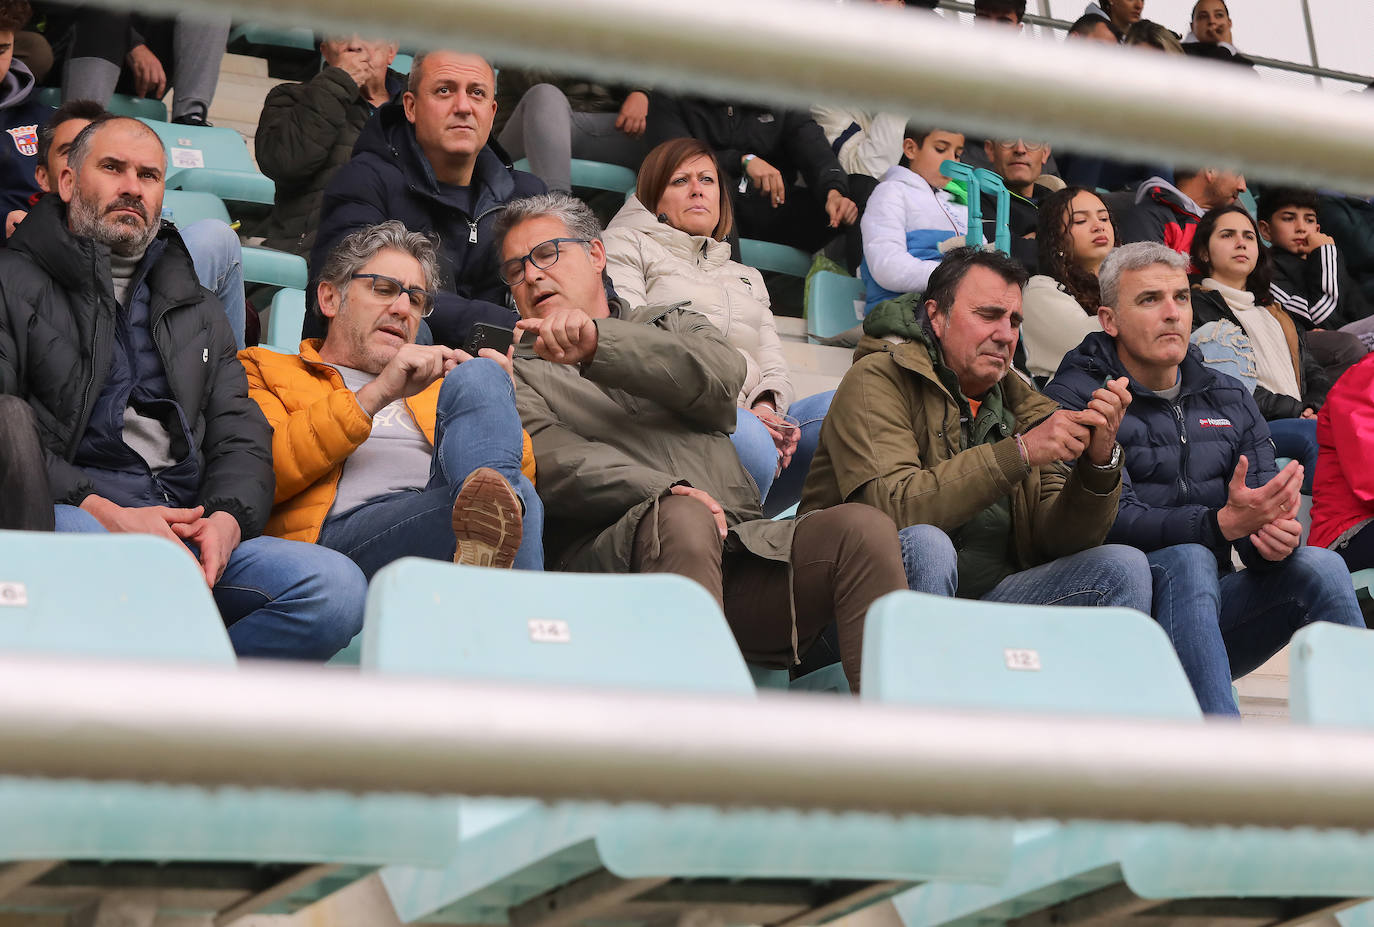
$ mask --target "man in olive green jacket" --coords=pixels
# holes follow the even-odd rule
[[[1011,360],[1019,332],[1024,268],[999,253],[964,248],[950,252],[931,278],[925,297],[911,293],[879,305],[864,323],[865,332],[824,423],[801,503],[804,512],[846,502],[864,502],[888,513],[900,527],[909,585],[918,591],[1027,604],[1124,605],[1150,612],[1151,576],[1141,552],[1121,545],[1100,546],[1115,517],[1121,485],[1121,453],[1114,437],[1130,398],[1123,379],[1104,384],[1086,410],[1064,411],[1013,372]]]
[[[837,623],[841,661],[852,688],[858,691],[863,619],[872,601],[906,585],[895,528],[890,519],[867,505],[842,505],[794,522],[763,520],[758,489],[739,461],[727,433],[735,426],[735,400],[745,375],[745,362],[708,319],[683,304],[633,309],[607,294],[604,281],[605,253],[597,221],[583,202],[557,192],[511,202],[496,223],[502,273],[522,318],[517,327],[534,345],[516,355],[517,409],[533,443],[539,492],[546,511],[546,564],[553,569],[599,572],[673,572],[697,580],[718,599],[747,660],[770,667],[795,667],[832,620]]]

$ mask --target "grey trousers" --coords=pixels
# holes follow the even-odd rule
[[[616,129],[617,113],[591,113],[573,112],[565,95],[555,85],[538,84],[528,90],[520,100],[498,140],[513,159],[528,158],[532,173],[541,178],[552,191],[571,192],[571,159],[576,158],[617,164],[637,171],[648,149],[643,139],[635,139]]]

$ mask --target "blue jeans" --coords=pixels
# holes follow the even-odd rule
[[[1130,546],[1108,544],[1086,550],[1008,576],[981,598],[985,601],[1047,606],[1128,607],[1150,614],[1151,602],[1150,572],[1144,554]],[[913,525],[899,531],[904,565],[910,590],[952,597],[958,585],[956,550],[951,540],[942,530],[930,525]]]
[[[233,229],[218,219],[206,219],[191,224],[178,230],[191,256],[201,285],[215,293],[222,303],[234,334],[239,350],[245,347],[246,305],[242,267],[242,250],[237,234]]]
[[[1333,551],[1300,545],[1285,561],[1270,568],[1250,569],[1219,576],[1214,554],[1201,545],[1185,544],[1160,549],[1148,555],[1154,587],[1155,618],[1167,632],[1204,713],[1237,716],[1230,682],[1252,671],[1287,644],[1293,633],[1314,620],[1325,620],[1357,627],[1365,627],[1345,564]]]
[[[461,485],[476,468],[493,467],[511,484],[524,506],[522,541],[514,559],[516,569],[543,570],[542,505],[530,481],[521,473],[522,435],[511,379],[496,361],[478,357],[454,368],[445,378],[439,394],[434,455],[426,489],[386,495],[324,521],[318,543],[344,553],[358,565],[369,580],[383,566],[405,555],[451,561],[456,545],[452,524],[452,508]]]
[[[821,427],[834,395],[834,390],[799,399],[791,404],[787,413],[796,418],[801,425],[797,449],[788,467],[775,478],[778,459],[778,452],[771,435],[761,421],[751,412],[741,407],[737,411],[737,424],[731,438],[741,462],[759,487],[765,514],[770,517],[789,508],[800,500],[804,482],[818,445]]]
[[[268,537],[258,537],[242,542],[230,557],[226,569],[212,592],[235,652],[241,657],[273,658],[324,661],[346,646],[362,628],[367,582],[357,566],[339,553],[314,545]],[[54,508],[57,532],[102,532],[106,530],[93,516],[78,507],[59,505]]]
[[[1298,460],[1304,466],[1304,481],[1301,491],[1310,495],[1317,465],[1318,447],[1316,435],[1316,419],[1291,418],[1268,421],[1270,431],[1275,447],[1275,457],[1286,457]]]

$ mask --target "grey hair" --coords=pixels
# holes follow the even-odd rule
[[[430,234],[410,231],[400,220],[387,220],[379,224],[359,229],[346,236],[332,249],[320,273],[320,281],[329,283],[342,293],[346,289],[353,275],[357,273],[381,251],[389,249],[408,255],[420,263],[425,289],[433,291],[439,278],[436,241]]]
[[[166,151],[161,139],[154,130],[140,120],[132,117],[106,113],[105,115],[95,118],[79,132],[72,142],[67,155],[68,164],[74,173],[79,173],[82,165],[89,154],[95,134],[104,126],[117,121],[129,122],[137,126],[158,142],[159,147],[163,152],[163,164],[165,169],[166,161]]]
[[[1135,242],[1118,247],[1107,256],[1100,268],[1098,274],[1101,301],[1103,305],[1114,309],[1118,308],[1119,288],[1121,276],[1125,271],[1138,271],[1156,265],[1164,265],[1172,269],[1186,272],[1189,265],[1189,258],[1159,242]]]
[[[498,214],[493,231],[495,243],[498,252],[503,246],[505,237],[513,227],[526,221],[547,216],[558,219],[568,231],[570,237],[592,240],[600,240],[602,231],[600,224],[594,213],[582,200],[563,192],[550,192],[513,200]]]

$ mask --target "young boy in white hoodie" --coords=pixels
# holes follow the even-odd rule
[[[880,302],[903,293],[924,291],[931,273],[940,264],[939,244],[946,239],[964,236],[967,230],[967,206],[949,190],[949,180],[939,172],[944,160],[961,160],[965,139],[961,133],[908,125],[904,134],[902,162],[888,170],[870,198],[861,221],[864,259],[859,272],[866,285],[866,313]]]

